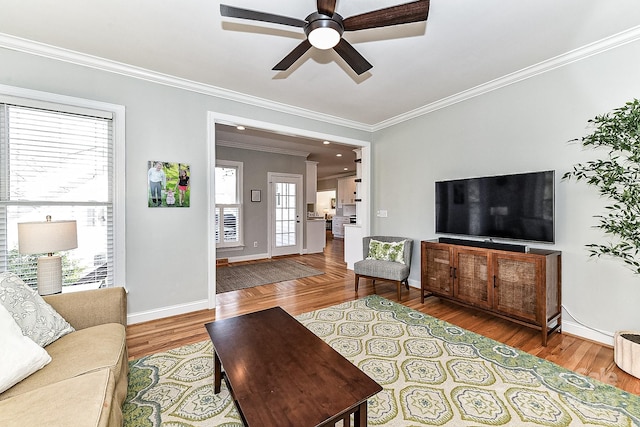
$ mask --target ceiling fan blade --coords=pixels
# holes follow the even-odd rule
[[[274,66],[272,70],[281,71],[285,71],[299,59],[305,52],[311,48],[311,43],[306,39],[295,48],[281,61],[275,66]]]
[[[414,22],[425,21],[427,18],[429,10],[429,0],[420,0],[413,2],[390,7],[350,17],[343,20],[343,23],[345,31],[352,31],[402,24]]]
[[[335,11],[336,4],[336,0],[317,0],[317,6],[318,12],[324,15],[329,16],[333,16],[333,15]]]
[[[346,39],[341,38],[338,44],[333,48],[347,63],[359,76],[373,67],[352,45],[345,40]]]
[[[299,19],[287,17],[279,15],[256,11],[220,4],[220,12],[222,16],[236,18],[267,22],[303,28],[306,23],[305,21]]]

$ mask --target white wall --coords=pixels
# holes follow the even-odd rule
[[[129,288],[129,313],[150,313],[174,306],[187,308],[207,299],[207,215],[205,182],[207,175],[207,110],[361,140],[371,140],[367,132],[294,115],[47,58],[0,48],[0,84],[4,84],[124,105],[127,113],[126,146],[127,284]],[[555,169],[558,175],[589,155],[566,141],[586,134],[586,120],[640,95],[640,42],[634,42],[495,91],[376,132],[372,149],[372,189],[370,211],[388,210],[388,218],[373,218],[372,233],[404,235],[420,240],[435,238],[433,181],[441,179],[548,169]],[[556,195],[557,243],[552,247],[563,252],[563,303],[578,320],[607,333],[620,329],[640,329],[636,305],[640,298],[640,279],[615,260],[589,260],[584,245],[604,238],[592,225],[603,203],[592,188],[572,182],[558,182]],[[185,210],[156,210],[146,208],[146,162],[153,157],[192,165],[192,207]],[[565,330],[589,337],[592,331],[583,329],[565,313]],[[411,281],[419,284],[419,251],[415,251]],[[606,340],[606,335],[594,334],[592,338]]]
[[[334,206],[336,203],[336,190],[328,190],[324,191],[318,191],[316,201],[317,199],[317,210],[319,214],[324,215],[326,210],[326,214],[330,216],[330,217],[334,216],[336,212],[335,208],[331,208],[331,199],[334,199]]]
[[[620,329],[640,329],[637,304],[640,299],[640,276],[634,275],[619,261],[607,259],[590,260],[585,245],[605,239],[602,233],[592,228],[604,203],[595,190],[582,183],[560,181],[562,174],[591,155],[576,144],[568,144],[569,140],[587,134],[587,120],[598,114],[609,111],[640,95],[640,41],[591,57],[385,129],[375,133],[372,148],[373,192],[371,205],[374,233],[402,235],[421,240],[435,239],[434,181],[445,179],[556,169],[556,244],[541,246],[562,251],[563,304],[576,318],[564,313],[564,331],[611,343],[609,335]],[[411,280],[419,284],[420,260],[416,249],[412,262]],[[381,208],[388,211],[388,218],[377,218],[374,213]],[[602,333],[580,326],[578,320]]]

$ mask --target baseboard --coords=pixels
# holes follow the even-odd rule
[[[130,325],[159,319],[188,313],[196,311],[208,309],[208,300],[201,300],[189,303],[170,306],[152,310],[135,313],[131,313],[127,315],[127,323]]]
[[[228,257],[228,262],[230,263],[246,261],[252,261],[257,260],[268,259],[270,254],[266,253],[261,253],[263,254],[255,254],[242,256],[232,257]]]
[[[582,338],[591,341],[610,346],[613,346],[614,342],[613,336],[608,336],[610,335],[604,333],[598,332],[577,323],[569,321],[563,319],[562,324],[562,332]]]

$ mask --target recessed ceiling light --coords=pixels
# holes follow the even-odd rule
[[[325,145],[329,145],[330,143],[330,142],[325,140],[324,142],[323,140],[323,144]]]
[[[340,153],[336,154],[336,157],[342,157],[342,155],[343,154]]]
[[[346,171],[350,170],[346,167],[342,170]]]
[[[243,126],[239,126],[241,125],[235,127],[237,128],[235,129],[240,130],[245,130],[245,127]]]

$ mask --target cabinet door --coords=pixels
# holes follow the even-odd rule
[[[422,288],[434,293],[435,294],[451,296],[453,291],[452,280],[451,253],[448,248],[429,247],[425,245],[422,252],[423,273],[422,282]]]
[[[489,256],[486,251],[481,251],[458,249],[456,252],[454,264],[456,268],[454,274],[454,296],[461,300],[474,305],[482,307],[489,307],[491,302],[489,299]]]
[[[348,201],[345,199],[347,191],[345,185],[345,181],[342,179],[338,179],[337,194],[337,207],[340,208]]]
[[[345,204],[355,204],[355,200],[356,196],[355,194],[356,190],[356,186],[355,177],[351,177],[345,178],[338,179],[338,192],[337,196],[338,200],[338,207],[341,207]]]
[[[538,264],[535,259],[530,259],[511,257],[504,255],[496,255],[494,263],[494,308],[504,313],[538,323],[542,320],[537,318],[537,294],[539,275],[537,274],[538,268]]]
[[[355,178],[354,177],[352,178],[348,178],[347,181],[347,187],[349,203],[354,204],[357,197],[356,184]]]

